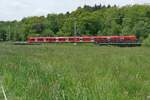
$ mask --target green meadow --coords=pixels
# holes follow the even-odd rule
[[[4,43],[0,43],[0,77],[1,85],[3,86],[8,100],[149,100],[150,98],[150,48],[142,47],[111,47],[106,47],[91,45],[82,45],[64,44],[30,45],[15,45]],[[0,88],[0,100],[4,100],[3,94]]]

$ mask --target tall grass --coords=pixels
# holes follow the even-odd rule
[[[127,48],[111,47],[87,46],[79,45],[75,46],[71,45],[43,45],[23,46],[9,45],[4,43],[0,45],[0,73],[6,93],[8,100],[146,100],[149,95],[150,97],[150,48],[139,47],[137,48]],[[3,99],[1,92],[0,93],[0,100]]]

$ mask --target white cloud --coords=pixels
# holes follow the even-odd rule
[[[49,13],[61,13],[69,11],[75,10],[77,7],[82,6],[85,4],[91,5],[100,4],[108,4],[115,5],[113,4],[119,5],[123,5],[135,3],[150,3],[150,0],[0,0],[0,20],[9,20],[20,19],[27,16],[44,15],[48,14]]]
[[[34,15],[32,16],[37,15],[47,15],[45,14],[49,13],[49,11],[45,9],[41,8],[37,9],[30,15]]]

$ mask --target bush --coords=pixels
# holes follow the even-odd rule
[[[146,38],[143,42],[143,46],[148,47],[150,47],[150,36],[149,34],[148,38]]]

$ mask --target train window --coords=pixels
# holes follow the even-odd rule
[[[69,41],[74,41],[74,38],[69,38]]]
[[[80,38],[80,40],[83,40],[83,38]]]
[[[47,43],[48,42],[52,42],[54,40],[51,38],[46,38]]]
[[[90,38],[83,38],[83,41],[90,41]]]
[[[65,38],[60,38],[57,40],[61,41],[65,41]]]
[[[41,38],[36,39],[40,42],[45,41],[43,40],[45,39]]]
[[[53,38],[50,40],[55,41],[56,41],[56,38]]]
[[[82,42],[83,40],[83,38],[79,38],[79,41]]]
[[[35,39],[30,39],[30,41],[35,41]]]
[[[46,38],[46,41],[52,41],[48,38]]]

